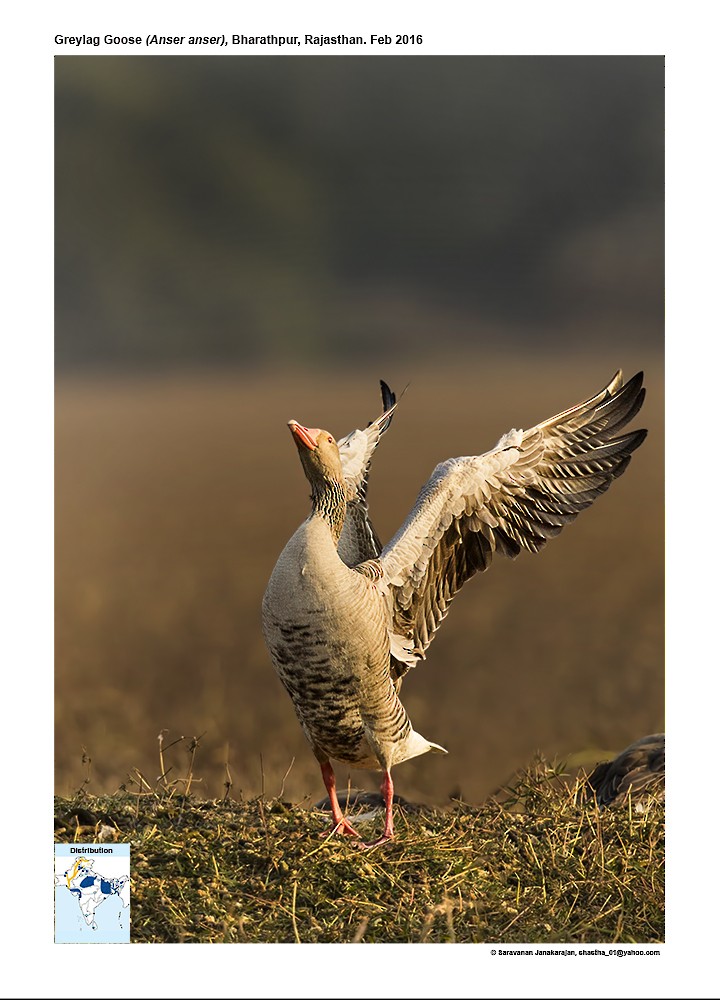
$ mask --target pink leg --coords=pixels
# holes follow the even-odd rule
[[[328,761],[320,765],[323,778],[330,800],[332,813],[333,825],[331,829],[323,835],[328,837],[337,831],[345,835],[359,837],[358,833],[344,817],[337,798],[335,776],[331,765]]]
[[[390,772],[388,769],[384,774],[381,788],[384,799],[386,812],[384,834],[373,842],[357,845],[363,849],[374,847],[393,839],[394,835],[394,827],[392,811],[394,791],[394,787]]]

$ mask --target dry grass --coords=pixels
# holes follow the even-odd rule
[[[374,463],[370,500],[380,537],[389,539],[438,459],[483,451],[511,426],[528,426],[599,388],[620,362],[628,374],[641,365],[647,370],[648,400],[637,424],[651,431],[622,480],[538,556],[500,561],[460,593],[425,662],[404,684],[403,697],[417,731],[449,748],[449,757],[430,756],[406,763],[396,773],[397,791],[409,798],[441,805],[460,792],[465,801],[480,802],[540,749],[551,759],[580,751],[618,751],[638,736],[663,729],[663,377],[658,359],[628,357],[564,361],[508,358],[453,359],[448,367],[414,372],[395,363],[380,371],[333,375],[313,370],[301,374],[60,381],[57,394],[57,561],[56,760],[58,793],[70,795],[86,777],[80,747],[93,759],[89,791],[112,794],[137,766],[153,785],[159,764],[153,742],[163,727],[174,738],[204,734],[193,774],[194,793],[211,799],[222,795],[228,761],[236,785],[249,799],[262,792],[261,755],[267,792],[276,794],[292,757],[285,793],[293,802],[322,795],[320,775],[263,645],[258,618],[262,594],[278,552],[307,511],[307,487],[284,423],[291,417],[341,433],[377,415],[380,375],[399,390],[412,381]],[[186,769],[170,754],[171,778]]]
[[[583,801],[578,786],[540,759],[517,775],[510,788],[477,808],[459,802],[444,810],[398,810],[396,841],[362,853],[343,837],[321,838],[329,817],[278,799],[202,801],[159,785],[109,797],[57,800],[57,840],[94,840],[101,825],[113,828],[115,839],[131,842],[133,942],[473,942],[652,943],[664,939],[664,812],[660,803],[637,815],[631,808],[601,811]],[[359,823],[365,836],[382,823],[381,816]]]

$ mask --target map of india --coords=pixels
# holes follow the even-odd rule
[[[56,943],[114,943],[129,942],[130,883],[129,866],[129,845],[81,845],[55,844]]]

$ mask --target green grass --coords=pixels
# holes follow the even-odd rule
[[[329,816],[277,799],[205,801],[170,790],[56,800],[56,840],[95,841],[102,826],[106,837],[131,844],[133,942],[658,942],[664,939],[664,810],[659,802],[639,814],[631,806],[602,812],[582,798],[580,785],[539,759],[497,796],[476,807],[459,802],[445,810],[396,810],[396,841],[362,852],[342,837],[321,838]],[[361,824],[361,833],[369,838],[381,829],[380,815]]]

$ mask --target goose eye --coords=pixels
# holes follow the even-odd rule
[[[333,437],[329,435],[328,438],[328,442],[330,443],[334,443],[333,438]]]

